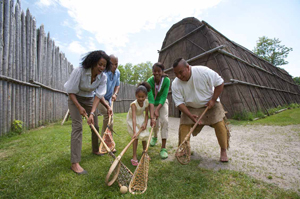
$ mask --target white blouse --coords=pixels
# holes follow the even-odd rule
[[[64,89],[65,88],[67,93],[71,93],[84,97],[94,97],[94,91],[95,91],[96,96],[101,99],[105,95],[106,91],[106,85],[107,79],[106,75],[102,72],[101,74],[97,75],[96,79],[91,85],[91,79],[92,77],[91,72],[91,68],[87,69],[85,69],[82,67],[76,67],[72,72],[68,80],[64,85]]]

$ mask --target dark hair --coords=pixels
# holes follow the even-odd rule
[[[154,69],[154,67],[159,67],[162,71],[163,72],[162,76],[164,77],[168,77],[169,76],[165,73],[164,72],[164,68],[165,68],[163,64],[160,62],[155,63],[152,67],[152,72]]]
[[[152,67],[152,71],[154,68],[154,67],[158,67],[161,68],[162,71],[164,71],[164,65],[160,62],[155,63]]]
[[[136,94],[140,91],[144,92],[147,96],[148,92],[152,89],[151,88],[150,84],[146,82],[141,82],[143,83],[139,83],[136,89],[135,95]]]
[[[186,67],[187,65],[186,59],[185,61],[183,58],[179,58],[175,60],[173,64],[173,68],[177,67],[180,62],[182,62]]]
[[[81,66],[86,69],[93,68],[95,67],[98,62],[101,58],[105,59],[107,62],[105,71],[110,71],[111,65],[110,58],[105,52],[101,50],[96,50],[98,51],[93,51],[86,54],[82,59]]]

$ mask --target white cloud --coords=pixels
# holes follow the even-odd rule
[[[39,6],[42,7],[47,7],[53,5],[55,5],[56,1],[54,0],[39,0],[35,3]]]
[[[68,50],[76,54],[81,55],[87,52],[87,49],[81,45],[78,41],[74,41],[70,43],[67,48],[68,48]]]
[[[73,0],[58,0],[59,3],[68,10],[68,14],[75,22],[77,24],[75,29],[80,40],[82,34],[82,30],[84,30],[95,35],[97,42],[105,45],[105,48],[124,47],[129,41],[128,36],[131,34],[137,33],[143,30],[151,30],[161,26],[160,23],[164,26],[178,21],[185,17],[194,16],[196,17],[200,15],[202,11],[217,5],[222,0],[187,0],[183,2],[181,1],[165,1],[157,0],[147,1],[133,0],[125,1],[121,0],[117,1]],[[45,4],[55,1],[45,0],[39,0]]]
[[[91,51],[98,50],[95,44],[96,42],[94,38],[93,37],[89,37],[87,42],[86,42],[85,46],[86,46],[89,48],[86,50]]]

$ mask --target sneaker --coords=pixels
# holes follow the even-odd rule
[[[162,148],[160,152],[160,156],[163,160],[164,159],[168,158],[168,154],[166,148]]]
[[[157,141],[157,137],[152,137],[151,141],[150,142],[150,146],[152,147],[156,145]]]

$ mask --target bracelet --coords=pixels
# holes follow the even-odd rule
[[[113,94],[117,96],[119,94],[115,93]]]
[[[95,116],[95,114],[96,113],[92,112],[89,114]]]

